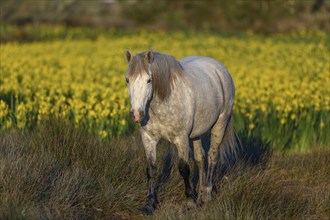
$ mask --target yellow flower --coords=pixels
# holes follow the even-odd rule
[[[126,120],[125,119],[121,119],[120,121],[120,125],[125,126],[126,124]]]
[[[193,54],[200,54],[200,48],[194,45],[203,45],[203,55],[210,56],[224,63],[233,77],[235,85],[235,99],[234,112],[241,116],[245,124],[250,130],[255,129],[256,124],[262,123],[274,117],[278,120],[275,124],[297,123],[302,119],[307,120],[314,127],[327,128],[327,124],[323,120],[319,123],[313,119],[329,112],[330,108],[329,88],[330,80],[329,76],[330,60],[328,47],[326,43],[328,35],[323,32],[313,33],[321,41],[298,44],[280,39],[292,36],[287,34],[270,36],[261,42],[260,37],[249,31],[244,38],[229,38],[211,34],[185,34],[181,32],[173,33],[175,37],[171,39],[166,37],[166,32],[162,31],[152,32],[143,31],[133,36],[124,36],[120,38],[102,35],[96,40],[92,42],[87,40],[40,42],[29,44],[4,44],[0,46],[1,60],[0,71],[1,79],[0,94],[6,94],[6,100],[0,100],[0,130],[15,125],[22,129],[33,121],[46,119],[51,114],[62,118],[69,119],[77,126],[83,125],[90,131],[105,136],[105,126],[108,133],[122,131],[129,127],[125,118],[129,112],[130,104],[125,79],[127,65],[122,53],[122,48],[133,47],[138,52],[146,49],[151,41],[158,50],[173,55],[178,59]],[[306,38],[307,32],[297,32],[293,36]],[[54,32],[62,32],[63,28],[54,27]],[[236,48],[245,48],[243,58],[242,51]],[[185,41],[174,40],[185,37]],[[68,36],[73,35],[68,29]],[[136,48],[136,41],[140,46]]]
[[[106,131],[102,130],[100,131],[98,132],[100,133],[98,133],[101,138],[105,138],[109,135],[108,134]]]

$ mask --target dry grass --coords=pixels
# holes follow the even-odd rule
[[[242,161],[231,169],[222,169],[225,177],[218,180],[217,184],[218,192],[212,202],[195,210],[185,211],[184,206],[184,187],[175,165],[167,182],[160,187],[159,198],[160,202],[159,207],[153,217],[142,216],[137,209],[143,204],[146,193],[145,160],[140,140],[137,134],[127,137],[122,137],[116,140],[100,141],[92,136],[61,122],[48,122],[41,125],[36,129],[28,133],[10,131],[0,134],[0,219],[129,219],[144,218],[167,219],[323,219],[329,219],[330,183],[330,151],[328,146],[309,154],[275,155],[268,157],[251,157],[250,162]],[[158,158],[161,162],[171,147],[165,142],[160,145]],[[265,152],[254,148],[261,143],[254,144],[244,141],[251,151],[255,155]],[[159,164],[159,171],[166,170],[163,166]]]

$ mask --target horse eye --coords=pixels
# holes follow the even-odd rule
[[[129,83],[129,79],[127,77],[126,79],[126,83]]]
[[[152,82],[151,81],[153,80],[149,79],[147,81],[148,84]]]

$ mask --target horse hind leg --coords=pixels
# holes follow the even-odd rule
[[[197,204],[201,204],[201,195],[203,191],[203,188],[205,184],[205,161],[204,163],[205,157],[205,153],[203,148],[202,143],[201,137],[196,140],[193,141],[194,156],[195,162],[197,166],[198,170],[198,176],[197,195],[198,195],[197,200]]]
[[[219,157],[219,147],[221,147],[225,134],[228,122],[229,122],[230,116],[230,115],[224,113],[219,116],[219,117],[217,121],[214,125],[211,130],[211,144],[210,148],[208,152],[208,166],[205,181],[205,185],[203,189],[202,190],[200,197],[200,203],[204,203],[210,201],[211,199],[211,195],[213,187],[213,183],[217,164]]]

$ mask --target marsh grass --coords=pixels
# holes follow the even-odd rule
[[[138,134],[120,137],[115,140],[102,140],[79,129],[71,127],[69,123],[55,121],[42,122],[38,127],[29,132],[11,130],[0,134],[0,219],[162,219],[327,219],[329,214],[330,188],[330,155],[329,146],[316,148],[314,152],[306,154],[272,155],[264,144],[257,140],[241,138],[247,150],[240,152],[242,159],[235,164],[231,162],[231,167],[221,167],[222,175],[216,181],[217,191],[213,201],[195,210],[185,211],[184,185],[177,170],[176,152],[171,145],[165,142],[160,143],[158,158],[159,162],[158,170],[163,176],[159,194],[160,203],[153,217],[141,215],[138,210],[143,204],[147,188],[144,153]],[[168,168],[173,163],[172,171]],[[170,178],[165,177],[171,172]],[[166,165],[162,165],[164,160]]]

